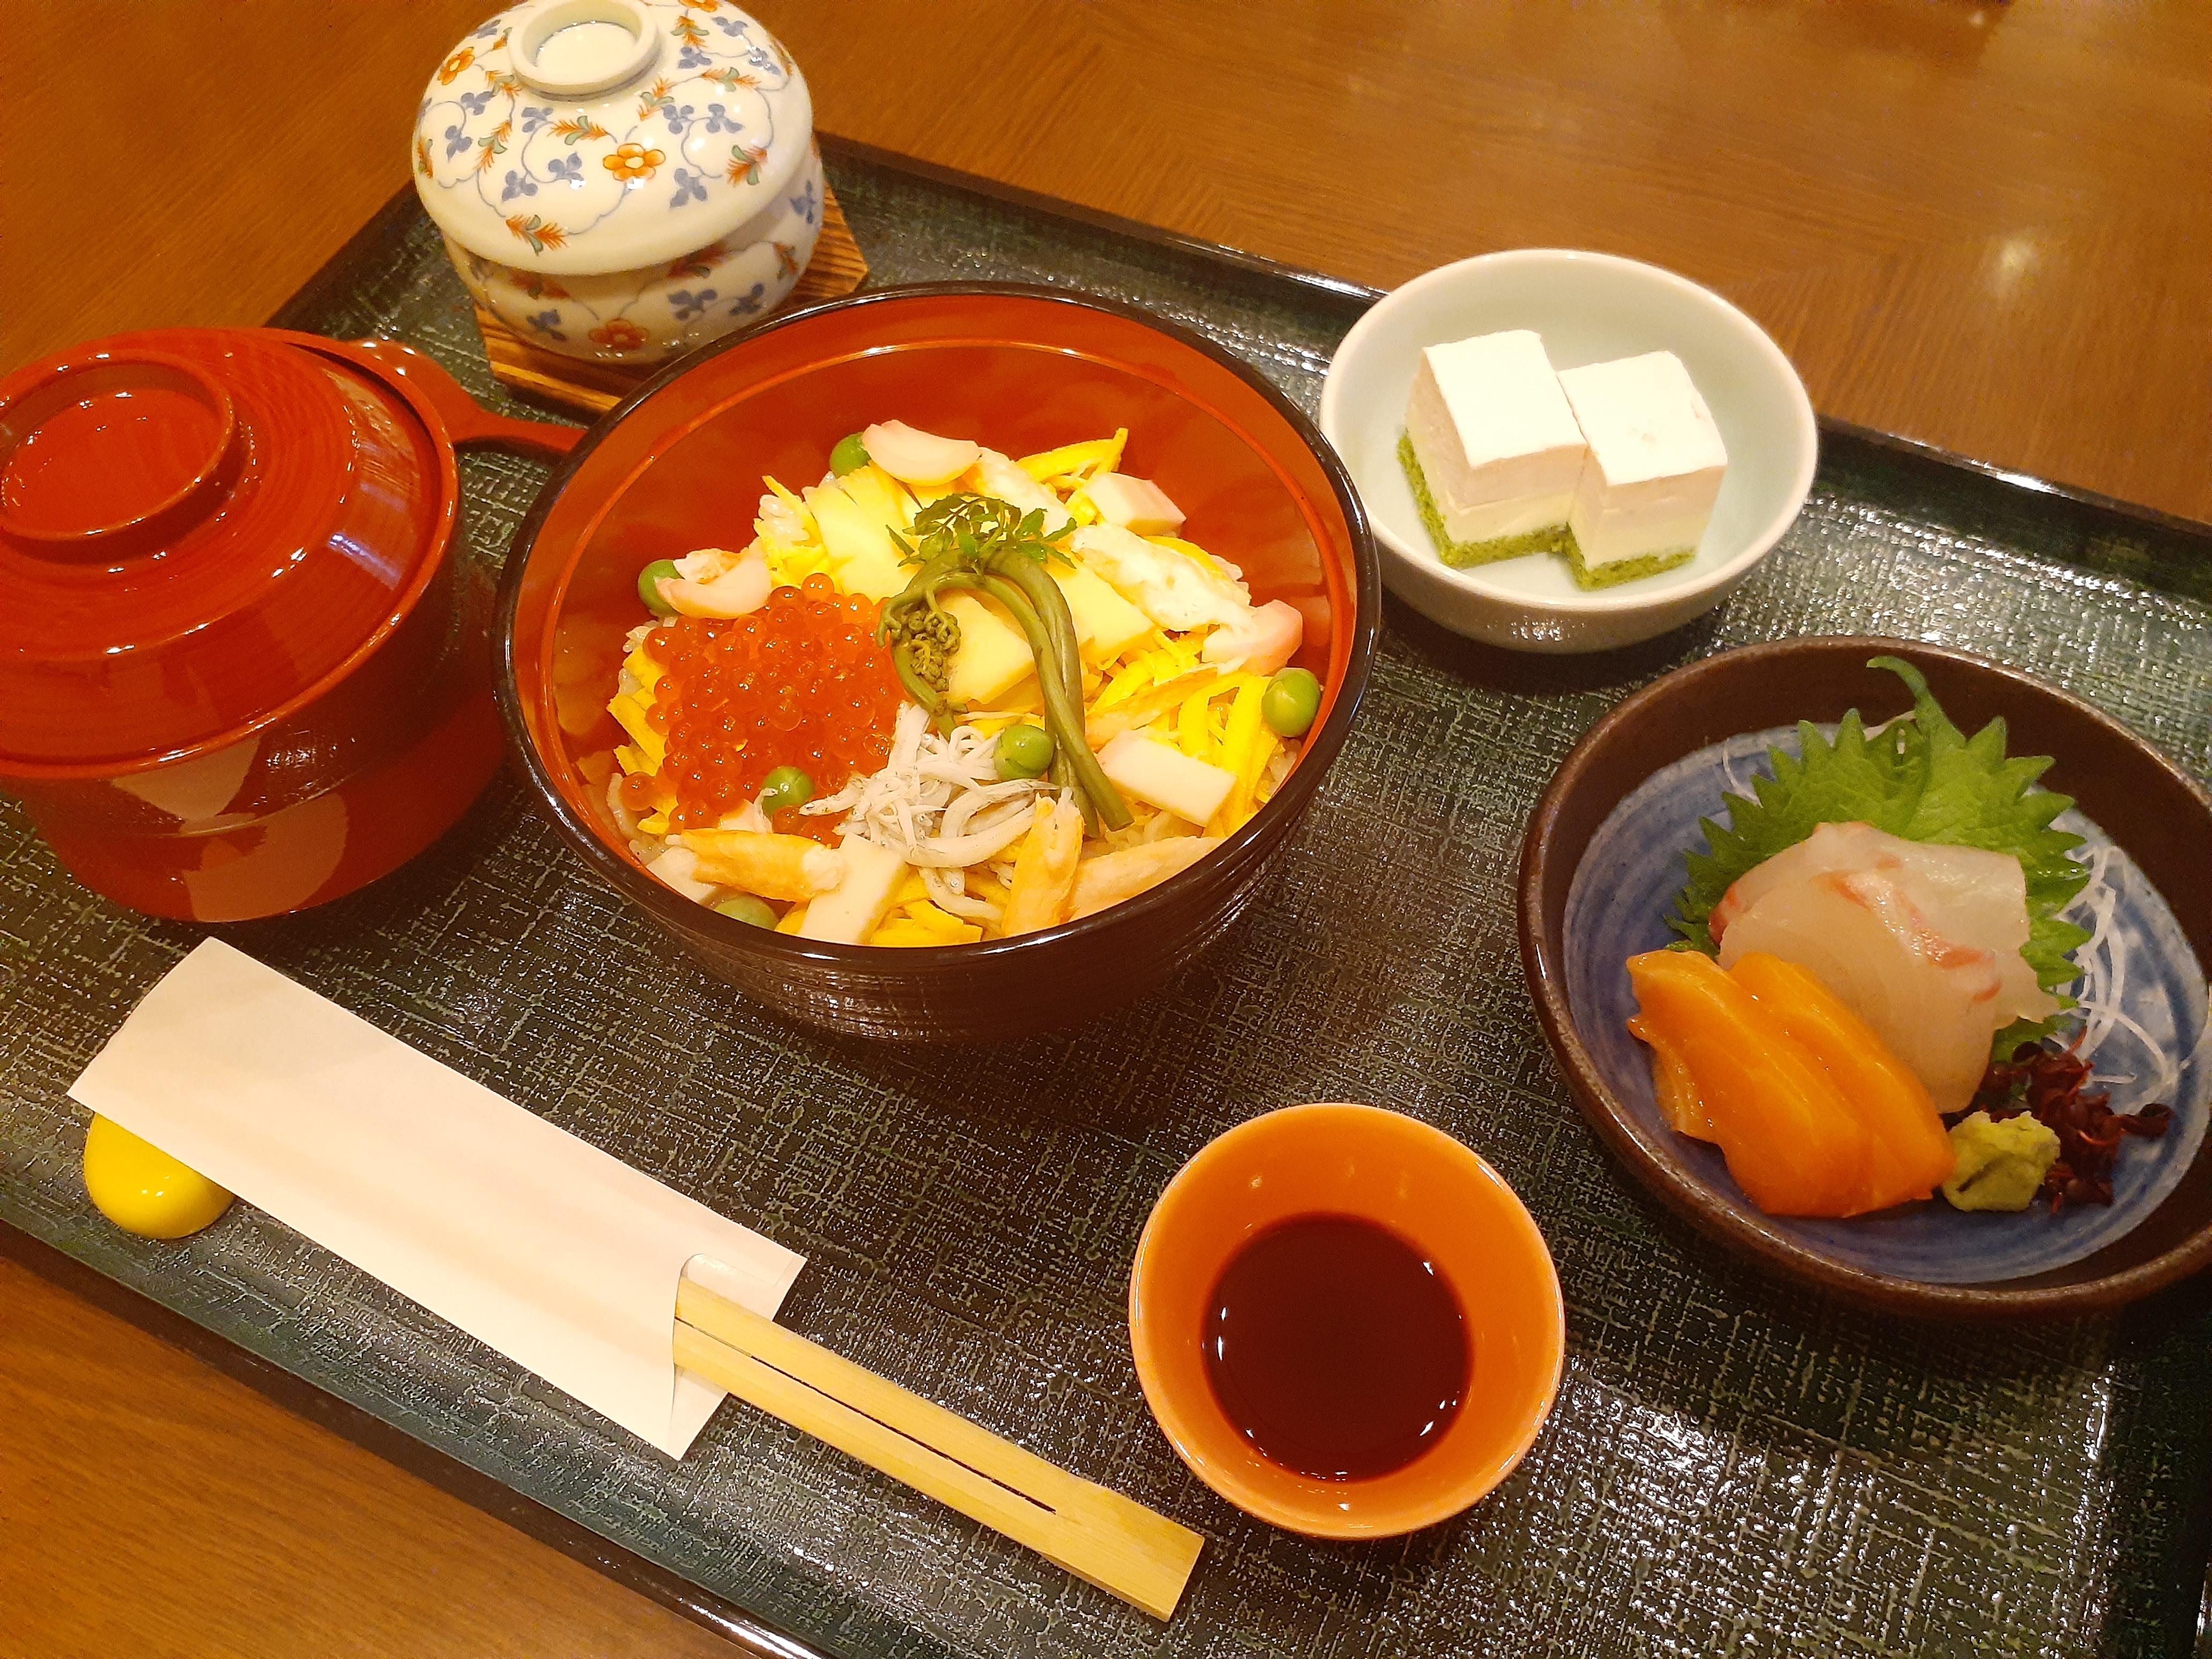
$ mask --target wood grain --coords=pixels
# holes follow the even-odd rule
[[[188,1659],[407,1655],[411,1659],[483,1659],[589,1653],[596,1659],[728,1659],[737,1650],[714,1635],[289,1412],[121,1320],[88,1305],[9,1261],[0,1260],[0,1654],[43,1659]]]
[[[1584,246],[1663,263],[1722,290],[1763,320],[1797,362],[1822,411],[1996,463],[2203,519],[2212,511],[2212,9],[2177,0],[2125,7],[2052,0],[1852,0],[1851,3],[1571,4],[1568,0],[1273,0],[1259,6],[1192,0],[1072,7],[1045,0],[971,0],[921,16],[908,0],[757,0],[808,72],[825,129],[886,149],[1380,287],[1452,258],[1511,246]]]
[[[7,271],[0,299],[0,369],[86,338],[130,328],[263,322],[408,179],[408,138],[422,89],[447,50],[497,6],[489,0],[409,0],[405,5],[328,5],[312,0],[258,0],[250,6],[213,9],[198,0],[6,0],[0,88],[0,151],[13,172],[0,192],[0,245]]]
[[[1379,286],[1453,258],[1509,246],[1582,245],[1656,260],[1719,288],[1765,321],[1798,362],[1825,413],[2197,519],[2212,516],[2212,9],[2185,0],[2121,6],[2065,0],[1854,0],[1848,5],[1693,0],[1662,7],[1549,0],[1176,0],[1070,8],[1054,0],[975,0],[923,10],[905,0],[756,0],[808,71],[823,130],[1046,194]],[[15,159],[69,150],[37,186],[0,190],[0,245],[10,252],[0,367],[117,328],[263,319],[405,179],[404,141],[421,86],[443,52],[489,9],[487,0],[356,8],[261,0],[251,27],[209,28],[204,5],[181,1],[12,0],[0,143]],[[96,79],[131,117],[85,124],[77,112]]]

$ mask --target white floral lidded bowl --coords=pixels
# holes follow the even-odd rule
[[[825,187],[806,83],[784,48],[757,21],[726,0],[532,0],[489,19],[451,53],[433,77],[417,114],[413,163],[416,186],[470,292],[520,337],[570,356],[611,362],[659,362],[750,324],[785,298],[811,258],[821,227]]]

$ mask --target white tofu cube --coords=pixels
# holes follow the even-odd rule
[[[897,853],[858,836],[846,838],[842,846],[846,871],[839,886],[809,901],[798,932],[799,937],[828,942],[861,944],[874,932],[890,907],[892,897],[906,881],[909,866]]]
[[[1185,521],[1185,515],[1157,484],[1149,480],[1111,471],[1100,473],[1085,486],[1085,492],[1104,521],[1146,536],[1176,534]]]
[[[1417,370],[1407,412],[1407,434],[1445,534],[1451,542],[1482,550],[1485,544],[1533,538],[1528,548],[1499,549],[1489,557],[1538,549],[1542,535],[1565,525],[1586,455],[1583,436],[1537,333],[1520,329],[1425,348]]]
[[[1584,564],[1593,571],[1628,562],[1693,552],[1701,539],[1721,487],[1727,463],[1725,448],[1711,415],[1680,361],[1671,353],[1662,351],[1564,371],[1559,377],[1589,447],[1590,459],[1582,476],[1569,520]]]
[[[1115,737],[1097,754],[1100,769],[1118,788],[1200,826],[1209,822],[1236,783],[1232,772],[1197,759],[1136,731]]]
[[[672,845],[646,866],[647,872],[679,895],[702,903],[716,890],[714,884],[697,878],[698,856],[687,848]]]

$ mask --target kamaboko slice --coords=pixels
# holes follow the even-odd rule
[[[1828,1075],[1809,1052],[1789,1036],[1752,994],[1709,958],[1694,951],[1661,950],[1631,957],[1626,963],[1640,1006],[1630,1030],[1687,1067],[1731,1175],[1755,1205],[1768,1214],[1834,1217],[1856,1213],[1867,1193],[1870,1136]]]
[[[1776,890],[1821,874],[1870,872],[1895,883],[1933,933],[1956,945],[1989,951],[1997,976],[1997,998],[1990,1011],[1993,1031],[2017,1019],[2043,1019],[2058,1010],[2057,1000],[2042,990],[2021,951],[2030,935],[2025,873],[2018,857],[1984,849],[1921,842],[1894,836],[1860,822],[1820,824],[1805,839],[1752,869],[1734,884],[1711,914],[1708,927],[1727,963],[1733,959],[1726,946],[1727,932],[1744,914]]]
[[[1925,1087],[1908,1067],[1890,1053],[1876,1034],[1808,970],[1773,956],[1753,952],[1734,964],[1729,975],[1750,992],[1790,1036],[1810,1051],[1825,1069],[1872,1137],[1869,1189],[1860,1207],[1873,1211],[1928,1197],[1953,1173],[1956,1154]]]
[[[869,459],[901,482],[930,488],[947,484],[974,465],[983,452],[973,441],[951,439],[920,430],[896,420],[869,425],[860,435]]]

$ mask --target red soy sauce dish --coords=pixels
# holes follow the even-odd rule
[[[498,769],[505,748],[491,693],[489,578],[451,556],[459,498],[454,444],[489,441],[561,454],[580,432],[489,415],[427,357],[389,341],[350,344],[272,329],[171,329],[110,337],[26,367],[0,380],[0,790],[16,796],[60,861],[88,888],[151,915],[216,923],[281,914],[337,897],[398,866],[450,827]]]
[[[1152,1412],[1180,1456],[1217,1493],[1260,1520],[1311,1536],[1355,1539],[1407,1534],[1455,1515],[1496,1487],[1533,1443],[1556,1395],[1564,1356],[1565,1313],[1553,1264],[1533,1218],[1501,1177],[1460,1141],[1406,1115],[1356,1103],[1321,1103],[1285,1108],[1244,1122],[1209,1143],[1169,1183],[1149,1218],[1133,1266],[1129,1320],[1138,1375]]]

